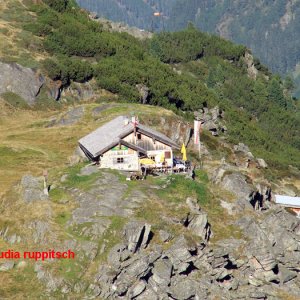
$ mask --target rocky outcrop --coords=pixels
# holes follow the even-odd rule
[[[270,299],[275,295],[272,285],[284,290],[294,286],[293,293],[296,297],[300,295],[299,266],[300,257],[298,227],[300,221],[293,217],[282,227],[282,221],[289,216],[284,210],[274,210],[259,221],[251,217],[244,217],[237,222],[236,226],[240,227],[248,238],[247,242],[242,239],[225,239],[211,245],[202,242],[188,241],[183,234],[176,238],[169,248],[165,250],[148,239],[146,243],[147,248],[142,247],[142,242],[137,249],[135,240],[144,241],[144,236],[141,232],[146,232],[144,223],[134,221],[123,228],[126,233],[123,243],[117,245],[111,249],[108,255],[108,264],[100,267],[94,283],[90,285],[88,291],[92,298],[121,299],[210,299],[209,297],[220,297],[224,299]],[[197,212],[200,210],[191,199],[187,201],[192,211]],[[283,241],[281,232],[289,232],[288,238]],[[270,223],[275,229],[270,233]]]
[[[142,84],[137,84],[136,87],[139,93],[140,97],[140,102],[143,104],[147,104],[148,100],[149,93],[150,89],[146,86]]]
[[[7,261],[1,264],[0,265],[0,272],[11,270],[15,265],[16,264],[12,261]]]
[[[190,210],[190,213],[189,213],[184,221],[185,226],[189,229],[196,235],[200,237],[205,241],[207,242],[209,239],[212,233],[211,232],[211,227],[209,223],[208,224],[207,214],[203,211],[202,211],[200,207],[197,203],[196,199],[191,198],[187,198],[186,202]]]
[[[44,178],[42,177],[35,177],[31,175],[24,175],[22,178],[20,185],[21,189],[21,198],[27,203],[29,203],[37,201],[43,201],[48,200],[48,190],[45,191],[44,186]]]
[[[92,99],[98,95],[97,91],[97,87],[92,84],[91,82],[87,82],[83,83],[72,82],[71,85],[65,88],[61,91],[61,95],[59,97],[63,98],[66,97],[70,97],[79,101],[84,100],[88,100]]]
[[[106,104],[102,104],[96,107],[92,110],[92,116],[95,118],[101,117],[102,112],[108,109],[112,108],[117,105],[116,104],[108,103],[104,103]]]
[[[240,144],[234,145],[233,150],[237,153],[242,153],[249,158],[254,158],[254,157],[250,150],[248,146],[243,143],[238,143]]]
[[[268,168],[268,166],[264,159],[258,158],[257,157],[257,162],[258,168],[260,168],[264,169]]]
[[[202,122],[201,123],[202,128],[210,131],[212,135],[217,136],[222,132],[226,132],[227,131],[227,127],[223,124],[222,125],[222,120],[224,117],[224,112],[220,110],[218,106],[215,107],[211,109],[205,108],[201,110],[194,113],[195,117]]]
[[[60,80],[54,81],[50,80],[52,79],[47,78],[46,81],[47,94],[49,98],[51,98],[55,100],[59,100],[61,95],[62,89],[63,88],[62,83]]]
[[[127,247],[130,252],[135,252],[140,248],[145,248],[147,245],[150,238],[151,226],[142,222],[131,222],[126,225],[126,226],[124,230],[124,238],[128,246],[129,247]]]
[[[255,190],[255,189],[251,184],[247,182],[247,178],[243,174],[236,172],[232,172],[234,173],[229,173],[224,175],[221,182],[221,186],[234,194],[235,194],[238,199],[243,199],[248,200],[252,194]]]
[[[127,189],[127,185],[120,183],[117,176],[108,172],[102,172],[103,177],[99,178],[91,188],[87,191],[72,188],[68,191],[78,204],[78,207],[73,211],[69,226],[80,226],[80,235],[88,237],[95,240],[101,236],[111,224],[109,217],[115,216],[124,217],[131,217],[133,214],[133,209],[139,207],[140,205],[146,198],[144,194],[137,191],[134,191],[124,198],[123,197]],[[139,233],[143,232],[143,235],[147,234],[149,227],[143,223],[139,228],[134,222],[131,229],[129,224],[125,236],[130,236],[129,234],[130,230],[136,230],[134,241],[138,243],[139,239]],[[88,176],[99,170],[94,166],[89,166],[81,169],[79,176]]]
[[[13,63],[8,64],[0,62],[0,94],[8,92],[14,93],[18,95],[25,100],[28,105],[32,105],[36,102],[36,98],[39,93],[42,86],[44,82],[44,77],[40,74],[36,73],[33,69],[23,67],[19,64]]]
[[[73,125],[77,123],[83,118],[85,111],[84,107],[80,106],[78,107],[72,108],[59,118],[58,119],[54,118],[51,120],[47,126],[47,127],[62,126],[68,126]]]
[[[248,52],[246,52],[244,58],[245,62],[247,66],[247,69],[248,75],[250,78],[255,80],[257,78],[258,72],[258,71],[255,66],[253,56]]]

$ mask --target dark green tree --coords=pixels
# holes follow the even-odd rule
[[[69,1],[67,0],[44,0],[45,3],[55,10],[59,12],[64,12],[66,9]]]
[[[282,107],[286,107],[286,102],[281,85],[280,79],[278,76],[274,76],[271,80],[268,87],[268,99],[273,102],[277,103],[278,105]]]

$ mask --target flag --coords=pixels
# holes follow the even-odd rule
[[[199,135],[201,131],[201,122],[197,120],[194,120],[194,143],[195,145],[199,145]]]
[[[186,152],[186,148],[183,142],[181,150],[182,156],[183,154],[182,160],[185,161],[187,160]]]
[[[134,135],[136,138],[136,128],[139,123],[138,117],[137,116],[133,116],[131,121],[133,125],[134,129]],[[136,144],[136,141],[135,142]]]
[[[135,128],[139,123],[138,117],[137,116],[133,116],[132,119],[132,123]]]

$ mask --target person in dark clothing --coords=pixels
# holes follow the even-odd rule
[[[271,201],[272,195],[272,191],[270,187],[268,187],[265,194],[265,198],[267,201]]]

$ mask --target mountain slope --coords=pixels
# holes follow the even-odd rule
[[[179,30],[185,28],[189,22],[193,22],[201,30],[217,34],[231,40],[245,45],[252,50],[255,55],[274,72],[284,75],[294,72],[296,83],[298,74],[295,71],[296,66],[300,61],[300,41],[299,36],[300,26],[298,21],[300,17],[300,0],[295,0],[257,1],[254,3],[250,1],[192,1],[178,0],[168,2],[163,6],[161,1],[125,1],[121,1],[122,5],[117,5],[109,11],[101,1],[86,1],[82,0],[77,2],[82,6],[92,11],[96,11],[102,16],[118,21],[122,21],[131,25],[150,30],[162,30],[163,28],[173,31]],[[157,9],[163,13],[163,17],[154,17],[153,12]],[[136,11],[132,12],[131,5],[135,5]]]
[[[43,4],[31,5],[27,2],[27,10],[23,10],[24,16],[16,25],[27,38],[31,49],[32,60],[48,78],[37,98],[37,104],[46,107],[53,104],[48,95],[58,97],[61,93],[65,99],[72,99],[75,92],[80,99],[81,89],[89,88],[88,94],[101,95],[101,90],[105,89],[109,97],[129,102],[138,102],[170,108],[179,114],[184,114],[188,120],[193,117],[193,111],[218,105],[227,111],[229,139],[236,143],[244,142],[253,148],[257,155],[267,158],[271,164],[283,167],[287,164],[299,164],[299,113],[284,82],[278,77],[273,75],[257,61],[253,61],[246,48],[201,32],[190,26],[182,32],[156,34],[152,39],[141,41],[127,34],[110,31],[100,23],[90,20],[87,13],[77,8],[74,1],[48,2],[50,7]],[[9,59],[20,59],[9,56]],[[2,58],[7,61],[7,55]],[[28,15],[35,16],[28,19]]]
[[[115,32],[104,24],[93,21],[71,1],[59,0],[32,1],[11,0],[0,13],[8,18],[0,25],[9,28],[0,33],[12,46],[0,53],[1,66],[22,77],[29,73],[43,85],[30,95],[34,100],[27,103],[13,77],[10,85],[0,79],[0,88],[7,90],[0,95],[0,253],[10,250],[21,254],[21,258],[0,258],[1,299],[132,299],[139,300],[164,298],[183,299],[234,299],[300,299],[299,247],[300,221],[294,215],[270,201],[269,192],[293,195],[299,194],[299,111],[284,83],[251,57],[246,48],[203,33],[192,27],[180,32],[159,34],[148,40],[139,40],[125,33]],[[119,115],[138,115],[140,122],[165,134],[181,145],[190,139],[187,149],[188,158],[195,167],[195,180],[188,174],[157,174],[138,181],[126,180],[128,174],[101,168],[86,161],[78,149],[77,140]],[[202,160],[191,140],[194,112],[204,121],[201,139]],[[68,259],[37,259],[42,250],[48,257],[49,251],[74,251],[76,257]],[[22,258],[22,254],[29,251],[35,259]],[[47,177],[46,190],[44,183],[46,173]],[[32,89],[30,82],[25,89]]]

